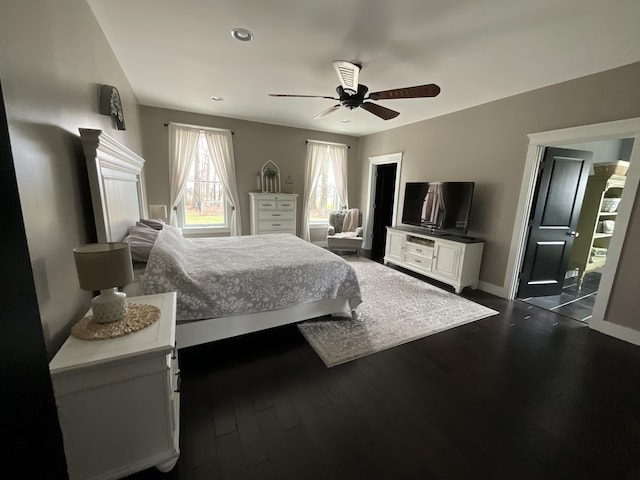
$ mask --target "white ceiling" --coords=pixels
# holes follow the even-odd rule
[[[640,0],[215,0],[87,0],[141,103],[146,105],[359,136],[419,121],[589,74],[640,61]],[[379,104],[401,112],[396,119],[385,121],[361,109],[350,111],[344,108],[318,121],[311,118],[337,102],[325,99],[283,98],[268,97],[269,92],[333,96],[339,82],[331,62],[338,59],[361,63],[360,82],[374,91],[432,83],[438,84],[443,90],[437,98],[382,100]],[[231,38],[230,29],[244,26],[256,36],[252,42],[243,43]],[[210,100],[212,94],[225,98],[221,103]]]

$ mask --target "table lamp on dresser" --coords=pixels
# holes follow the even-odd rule
[[[166,205],[149,205],[149,217],[152,219],[158,219],[163,221],[167,221],[167,209]]]
[[[107,323],[117,321],[127,316],[128,310],[125,293],[117,291],[117,288],[133,281],[133,273],[130,249],[128,243],[118,242],[90,244],[78,247],[73,250],[80,286],[82,290],[95,291],[100,290],[100,294],[92,299],[93,320],[98,323]]]

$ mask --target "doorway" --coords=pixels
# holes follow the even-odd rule
[[[369,157],[368,193],[363,249],[371,251],[371,258],[378,261],[384,257],[386,245],[386,227],[395,225],[397,218],[401,172],[402,152],[378,156]]]
[[[529,230],[518,288],[517,297],[525,302],[586,323],[591,320],[608,254],[611,239],[616,228],[617,210],[623,193],[634,141],[633,137],[565,145],[560,148],[546,147],[537,179],[529,223]]]
[[[373,220],[371,244],[371,259],[378,261],[384,257],[386,244],[386,227],[391,226],[393,222],[393,204],[395,196],[395,182],[397,174],[397,166],[395,163],[376,165],[376,172],[375,195],[373,209]]]

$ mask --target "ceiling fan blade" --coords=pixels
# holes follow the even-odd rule
[[[349,62],[341,60],[335,60],[333,65],[337,73],[344,91],[349,95],[354,95],[358,92],[359,72],[361,68],[359,65]]]
[[[370,93],[369,98],[373,100],[408,98],[413,98],[434,97],[438,95],[441,90],[439,86],[435,84],[429,84],[425,85],[394,89]]]
[[[325,110],[317,115],[313,117],[314,120],[323,118],[334,112],[338,110],[341,106],[340,104],[337,104]]]
[[[308,95],[286,94],[268,94],[269,96],[278,97],[284,97],[305,98],[319,98],[328,99],[339,100],[339,98],[328,96]]]
[[[364,102],[360,107],[379,117],[385,120],[389,120],[394,118],[398,116],[399,112],[389,109],[380,105],[369,102]]]

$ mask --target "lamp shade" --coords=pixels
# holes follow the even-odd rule
[[[151,219],[166,219],[167,217],[167,210],[166,205],[149,205],[149,215]]]
[[[80,285],[81,289],[90,291],[101,290],[122,286],[133,281],[133,273],[131,256],[129,244],[122,242],[113,242],[111,243],[100,243],[90,244],[78,247],[73,250]]]

